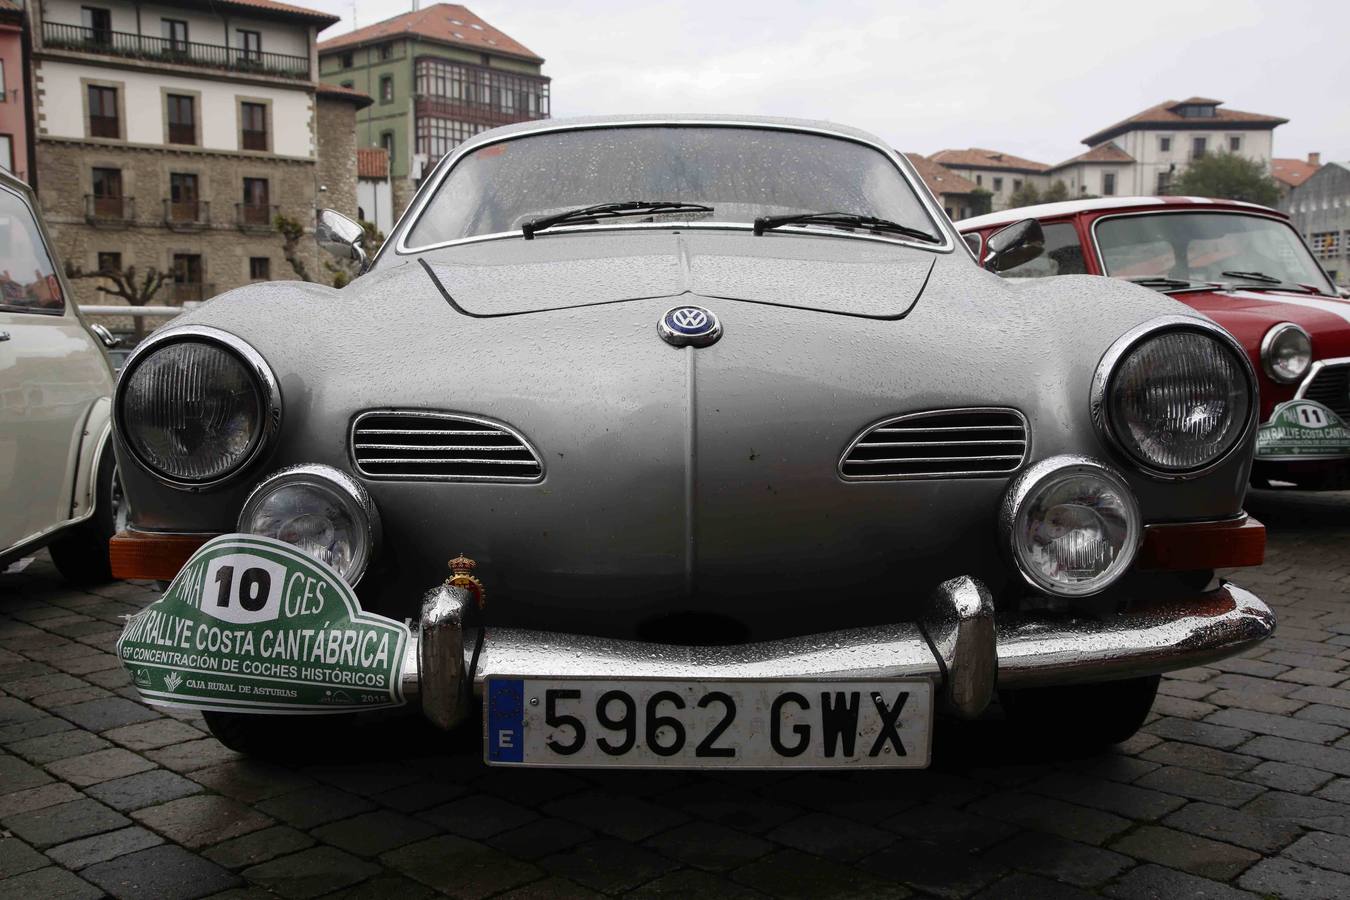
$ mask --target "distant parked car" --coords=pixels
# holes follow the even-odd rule
[[[52,254],[29,186],[0,170],[0,568],[46,545],[62,575],[79,584],[110,580],[108,541],[119,526],[120,494],[109,436],[113,373],[103,345],[111,342],[110,335],[82,319]]]
[[[1079,200],[1013,209],[960,221],[958,227],[981,255],[993,234],[1023,219],[1036,219],[1045,233],[1045,254],[1000,274],[1010,279],[1075,274],[1104,275],[1124,279],[1172,296],[1215,320],[1240,340],[1260,376],[1260,419],[1253,482],[1261,486],[1277,480],[1308,489],[1350,488],[1350,307],[1282,212],[1243,202],[1185,197],[1132,197]]]

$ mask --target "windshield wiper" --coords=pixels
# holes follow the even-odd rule
[[[789,224],[816,224],[847,228],[863,228],[878,232],[894,233],[931,243],[942,243],[941,238],[924,230],[876,217],[838,212],[810,212],[773,216],[758,217],[754,221],[754,235],[762,235],[767,231]]]
[[[1289,281],[1258,271],[1222,271],[1223,276],[1256,282],[1263,285],[1276,286],[1308,293],[1323,293],[1309,285]]]
[[[648,201],[635,200],[596,204],[526,221],[521,225],[525,240],[531,240],[538,231],[567,223],[595,222],[600,220],[647,213],[668,212],[712,212],[714,208],[707,205],[677,201]]]
[[[1126,279],[1132,283],[1151,288],[1163,290],[1173,289],[1218,287],[1218,283],[1174,278],[1168,276],[1154,275]]]

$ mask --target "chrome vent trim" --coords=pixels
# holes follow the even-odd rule
[[[523,483],[540,482],[544,475],[542,456],[525,437],[509,425],[475,416],[418,410],[373,410],[360,413],[352,422],[348,449],[357,472],[366,479],[379,480]]]
[[[1331,409],[1345,421],[1350,422],[1350,359],[1340,358],[1315,362],[1311,370],[1296,392],[1296,398],[1315,401]]]
[[[867,427],[850,442],[839,462],[839,476],[848,481],[905,480],[909,479],[1003,477],[1018,471],[1025,464],[1030,451],[1030,430],[1025,416],[1019,410],[1008,408],[965,408],[927,411],[907,414],[883,420]]]

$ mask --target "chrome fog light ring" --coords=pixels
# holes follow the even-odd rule
[[[1063,598],[1088,597],[1103,592],[1125,575],[1133,563],[1143,539],[1142,517],[1134,493],[1121,475],[1096,460],[1078,455],[1059,455],[1034,464],[1016,477],[1005,495],[999,519],[1000,545],[1027,584],[1037,590]],[[1053,577],[1047,565],[1067,555],[1082,568],[1084,558],[1100,559],[1109,551],[1109,560],[1095,572],[1070,571],[1067,576]],[[1101,534],[1095,540],[1091,534],[1094,528]]]
[[[334,568],[350,586],[356,586],[378,552],[382,536],[382,526],[378,509],[365,486],[343,470],[324,464],[309,463],[291,466],[271,474],[253,489],[241,507],[237,527],[240,532],[265,535],[290,543]]]

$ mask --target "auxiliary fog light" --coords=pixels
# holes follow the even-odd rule
[[[377,550],[380,532],[378,511],[365,488],[345,472],[326,465],[306,464],[285,469],[271,475],[257,486],[244,503],[238,521],[238,531],[274,538],[293,545],[333,568],[351,585],[357,584]]]
[[[1129,568],[1140,544],[1142,529],[1137,503],[1124,479],[1094,460],[1073,456],[1056,456],[1031,467],[1016,480],[1006,495],[1001,523],[1005,544],[1022,576],[1035,588],[1055,595],[1077,597],[1100,593],[1120,578]]]

